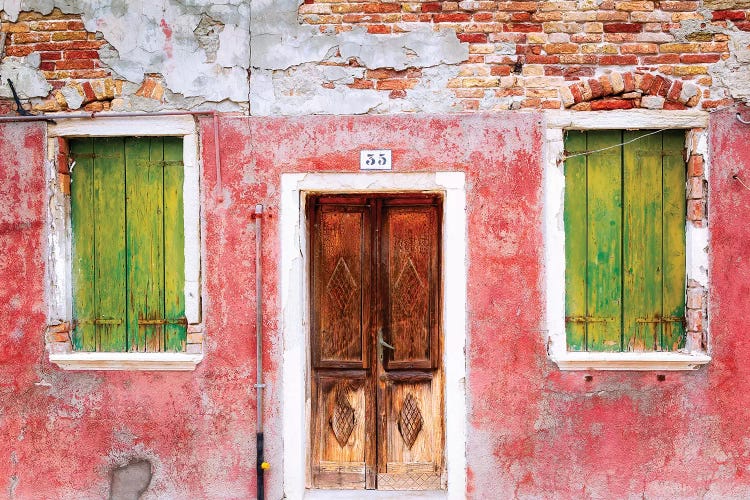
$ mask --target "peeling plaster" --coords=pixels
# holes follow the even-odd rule
[[[0,97],[11,98],[13,95],[6,79],[10,79],[19,95],[23,99],[46,96],[52,89],[51,85],[47,82],[42,74],[39,70],[40,58],[40,54],[36,53],[25,57],[5,57],[0,64]]]
[[[322,34],[317,27],[298,24],[297,16],[300,0],[258,0],[251,3],[251,50],[252,82],[250,92],[251,109],[254,115],[353,114],[416,111],[436,112],[449,110],[456,98],[446,87],[447,80],[458,71],[450,66],[468,59],[468,45],[459,41],[454,30],[446,29],[434,31],[430,25],[414,24],[411,31],[389,36],[369,34],[360,26],[348,32]],[[332,59],[336,62],[347,62],[352,58],[367,69],[386,68],[402,70],[410,67],[432,69],[421,81],[420,89],[407,92],[406,99],[390,99],[387,92],[336,86],[332,89],[323,87],[320,83],[334,80],[324,74],[333,70],[316,67],[319,62]],[[361,68],[340,68],[345,77],[356,77]]]
[[[735,99],[743,100],[745,103],[750,102],[750,33],[746,32],[731,32],[730,35],[729,45],[730,57],[711,66],[710,73],[714,79],[716,84],[727,89],[730,95]]]
[[[11,21],[16,21],[20,11],[36,11],[47,15],[56,7],[67,14],[81,14],[87,31],[100,33],[109,44],[99,52],[102,62],[122,78],[134,83],[140,83],[148,72],[163,74],[166,85],[173,93],[215,102],[226,100],[245,103],[248,93],[247,70],[249,66],[249,4],[243,0],[230,0],[218,5],[208,0],[149,2],[130,3],[122,0],[107,2],[91,0],[0,0],[0,7]],[[219,35],[216,50],[207,52],[194,32],[206,15],[225,26]]]

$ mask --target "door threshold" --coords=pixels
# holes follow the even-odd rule
[[[405,491],[379,490],[336,490],[314,489],[306,489],[304,497],[305,500],[321,500],[325,499],[346,500],[372,499],[385,500],[405,500],[409,499],[432,500],[443,500],[447,498],[447,490]]]

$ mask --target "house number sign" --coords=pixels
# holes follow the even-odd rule
[[[360,153],[360,170],[392,170],[392,159],[391,150],[362,150]]]

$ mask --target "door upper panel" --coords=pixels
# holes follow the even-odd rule
[[[428,369],[436,367],[439,358],[437,325],[439,286],[439,263],[438,240],[439,226],[438,207],[436,201],[426,205],[426,200],[396,199],[384,206],[383,217],[382,260],[384,268],[385,325],[384,336],[392,348],[386,348],[384,354],[384,366],[386,370],[401,369]]]
[[[331,204],[318,204],[315,209],[312,244],[313,248],[313,328],[312,333],[313,361],[314,367],[345,368],[364,368],[368,366],[369,350],[365,337],[369,323],[371,275],[371,238],[370,205],[350,203],[345,205]]]

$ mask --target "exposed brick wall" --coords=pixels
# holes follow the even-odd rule
[[[111,109],[114,101],[122,96],[124,81],[113,77],[112,72],[100,61],[99,50],[107,43],[99,34],[86,31],[80,15],[62,13],[59,9],[54,9],[50,14],[44,15],[34,12],[21,12],[16,22],[3,21],[0,25],[0,34],[5,36],[4,50],[0,56],[23,57],[36,53],[40,58],[40,70],[53,89],[48,98],[35,100],[27,107],[36,112],[50,112],[80,109],[97,112]],[[137,96],[160,101],[165,93],[160,75],[150,74],[145,76],[140,88],[135,92]],[[0,114],[10,113],[16,107],[10,100],[0,101]]]
[[[581,105],[574,109],[615,109],[637,107],[676,109],[695,106],[708,109],[730,104],[725,95],[712,95],[710,65],[729,57],[727,28],[750,31],[747,10],[699,10],[700,2],[674,0],[652,1],[581,0],[575,1],[421,1],[342,2],[334,0],[306,0],[299,10],[300,23],[319,25],[321,32],[347,31],[361,25],[370,33],[384,35],[412,30],[416,24],[430,23],[435,29],[450,28],[455,30],[459,39],[469,44],[470,59],[460,66],[459,74],[448,83],[465,110],[480,109],[483,97],[512,97],[499,107],[549,108],[556,109],[603,99],[601,104]],[[593,98],[571,100],[567,89],[590,87],[589,82],[574,88],[570,82],[602,76],[609,71],[630,75],[634,82],[633,88],[624,95],[601,93]],[[404,97],[404,90],[419,83],[406,70],[395,75],[382,72],[355,83],[352,87],[388,90],[393,98]],[[699,22],[697,30],[686,30],[686,23]],[[670,83],[651,88],[654,79]],[[392,85],[401,85],[400,90],[391,89]],[[686,98],[685,87],[693,94]]]
[[[65,14],[56,9],[47,16],[33,12],[20,12],[17,22],[3,22],[1,29],[5,36],[4,55],[19,57],[27,56],[33,53],[38,53],[41,60],[39,68],[54,90],[48,98],[34,104],[33,111],[56,111],[81,107],[88,111],[100,111],[109,109],[111,101],[121,89],[121,84],[114,81],[110,71],[102,67],[98,51],[106,42],[93,33],[87,32],[79,15]],[[81,98],[62,90],[67,87],[73,89]]]

